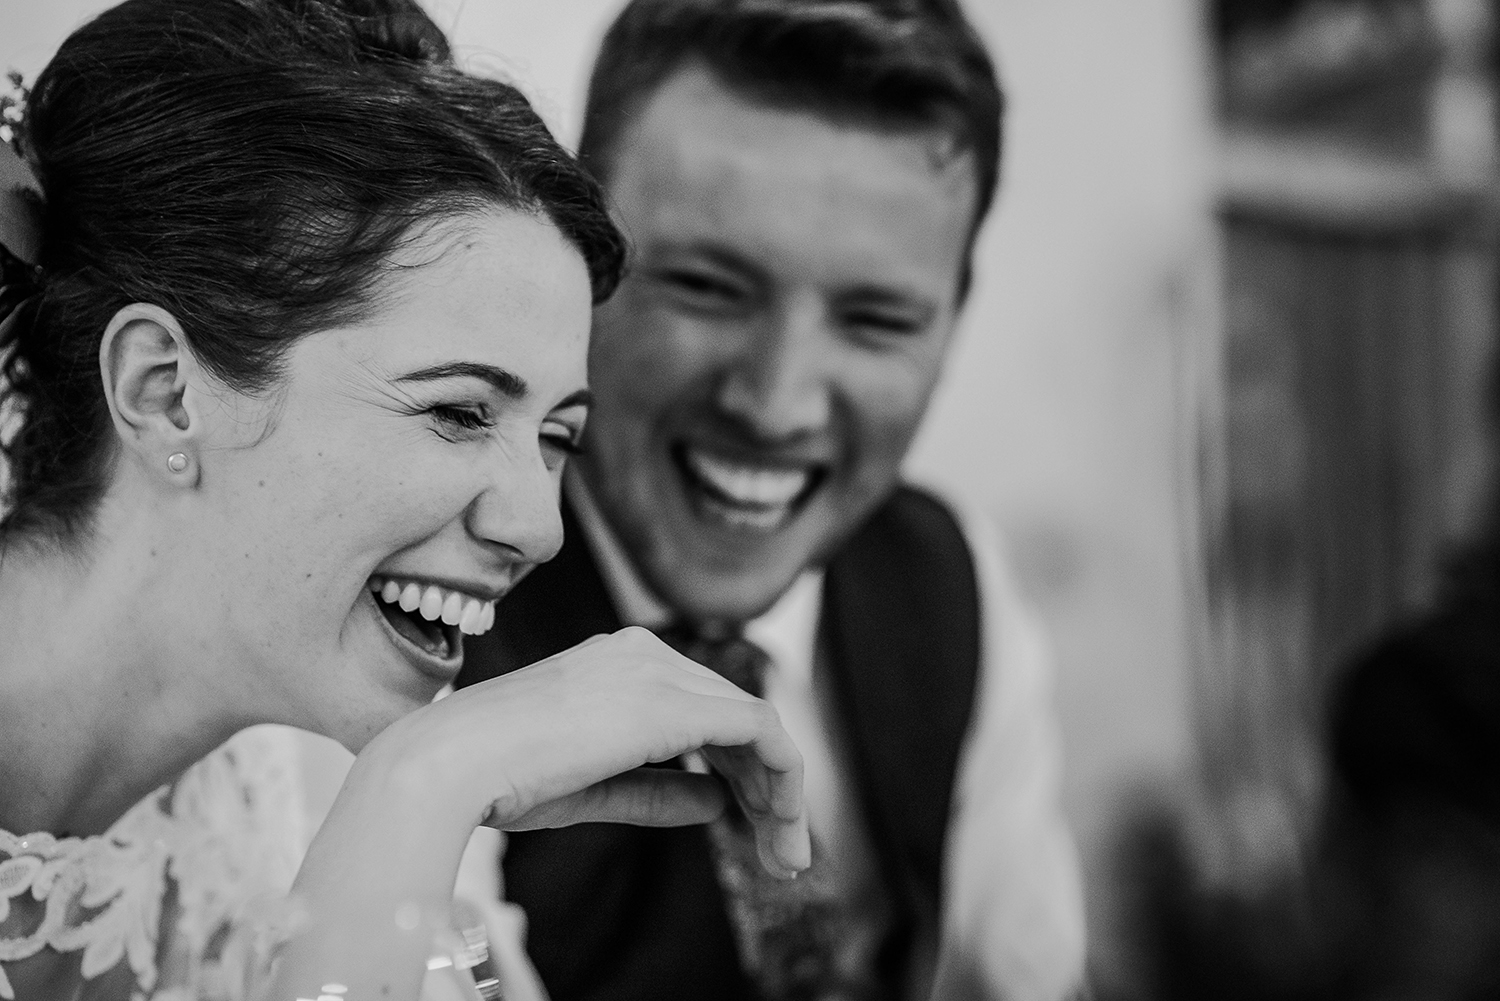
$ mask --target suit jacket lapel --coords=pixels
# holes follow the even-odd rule
[[[870,830],[901,912],[918,928],[936,928],[940,907],[943,857],[955,778],[972,708],[979,663],[979,602],[972,561],[960,530],[946,509],[929,497],[903,487],[834,558],[826,574],[822,636],[828,647],[831,673],[850,738]]]

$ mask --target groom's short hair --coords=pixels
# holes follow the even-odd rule
[[[587,167],[607,183],[611,156],[620,135],[658,87],[682,67],[701,64],[727,87],[758,103],[822,115],[838,123],[891,131],[934,130],[948,135],[954,153],[972,155],[979,186],[972,231],[977,231],[993,200],[999,169],[1003,97],[992,62],[956,0],[631,0],[606,33],[590,80],[579,152]]]

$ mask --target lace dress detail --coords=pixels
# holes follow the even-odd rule
[[[135,1001],[241,1001],[294,919],[286,897],[306,846],[295,737],[279,727],[256,727],[241,733],[132,808],[101,836],[59,839],[45,832],[18,836],[0,829],[0,1000],[17,998],[5,968],[47,949],[81,956],[79,971],[85,985],[122,984],[110,997]]]

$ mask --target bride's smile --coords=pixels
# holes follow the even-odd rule
[[[497,603],[521,575],[516,574],[499,589],[480,583],[458,583],[405,574],[376,573],[368,581],[371,611],[390,631],[393,644],[413,661],[414,666],[446,684],[452,681],[463,665],[463,636],[482,636],[494,626]]]
[[[419,669],[428,668],[437,677],[451,678],[463,663],[462,636],[487,631],[482,625],[487,614],[493,623],[493,605],[455,591],[445,591],[436,585],[429,585],[424,589],[416,582],[408,582],[403,589],[400,583],[375,577],[371,581],[372,606],[379,618],[390,627],[394,644],[413,658]]]

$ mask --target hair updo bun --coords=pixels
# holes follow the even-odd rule
[[[22,531],[64,538],[84,527],[108,480],[115,443],[99,373],[98,352],[103,331],[117,310],[136,301],[158,305],[176,317],[198,358],[220,379],[245,392],[272,387],[287,347],[306,334],[357,322],[372,313],[391,258],[420,221],[499,206],[549,218],[584,258],[597,301],[613,291],[624,259],[624,241],[607,216],[600,188],[557,143],[516,88],[457,70],[442,32],[412,0],[127,0],[70,35],[33,85],[21,137],[46,199],[40,258],[44,281],[1,345],[0,414],[23,412],[18,430],[0,445],[9,466],[8,512],[0,520],[0,534]]]
[[[356,31],[368,49],[415,61],[446,62],[451,61],[451,50],[447,38],[423,11],[405,3],[393,3],[386,0],[350,0],[345,6],[357,16]]]
[[[452,58],[448,39],[424,11],[411,0],[263,0],[283,7],[297,17],[310,22],[321,22],[330,35],[345,37],[360,51],[367,55],[390,57],[414,62],[449,63]]]

